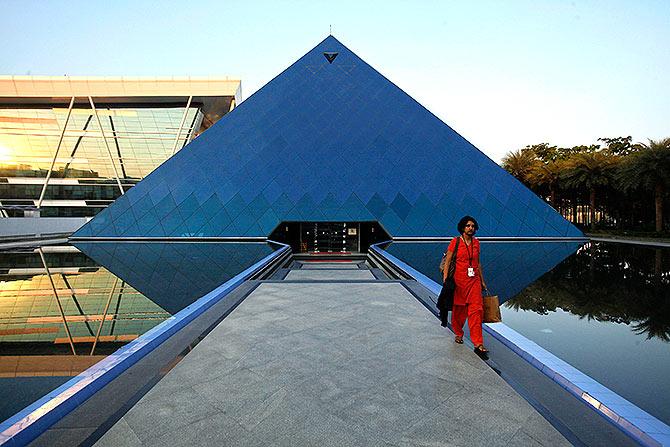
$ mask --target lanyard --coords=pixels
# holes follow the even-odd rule
[[[469,267],[472,267],[472,258],[474,249],[473,244],[474,246],[474,239],[471,239],[471,242],[469,246],[465,241],[461,235],[461,238],[466,246],[466,250],[468,254],[469,262]]]

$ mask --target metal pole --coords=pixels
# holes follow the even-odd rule
[[[122,195],[124,194],[124,192],[113,158],[109,145],[105,136],[104,130],[100,119],[91,96],[88,96],[89,101],[92,109],[97,120],[104,144],[107,150],[110,161],[111,166],[112,166],[117,183]]]
[[[38,251],[44,268],[51,284],[58,306],[68,338],[72,351],[73,355],[77,356],[75,349],[72,336],[69,329],[63,309],[58,297],[58,293],[45,260],[43,252],[41,247],[38,247]]]
[[[361,224],[360,221],[357,225],[357,243],[358,251],[360,254],[361,250]]]
[[[124,292],[125,281],[122,281],[120,286],[116,304],[114,315],[110,329],[109,335],[113,335],[116,321],[117,321],[118,315],[119,314],[120,302]]]
[[[71,297],[74,303],[78,310],[80,315],[86,317],[86,316],[78,301],[74,290],[67,280],[65,273],[61,273],[61,278],[63,282],[68,288]],[[84,321],[91,336],[93,332],[89,323],[87,319],[84,320]]]
[[[100,336],[103,325],[106,320],[106,318],[111,301],[115,290],[119,280],[116,276],[115,281],[109,294],[108,298],[103,314],[102,320],[98,328],[90,354],[92,356],[93,354]]]
[[[189,96],[184,113],[183,114],[175,140],[172,150],[172,154],[170,155],[174,155],[179,141],[179,138],[182,132],[183,127],[193,96]]]
[[[43,201],[50,178],[64,137],[64,134],[68,125],[75,99],[74,95],[71,99],[68,109],[66,119],[63,128],[62,128],[54,156],[52,160],[51,165],[47,173],[47,176],[40,195],[37,206],[38,210],[40,208]]]

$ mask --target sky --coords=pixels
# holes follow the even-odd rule
[[[542,142],[562,146],[596,143],[599,137],[632,136],[635,142],[670,137],[670,0],[551,1],[547,0],[413,1],[239,1],[53,0],[0,0],[0,75],[203,76],[228,76],[241,79],[244,99],[256,91],[331,33],[340,41],[498,163],[507,152]]]

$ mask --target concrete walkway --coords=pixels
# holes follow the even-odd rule
[[[439,322],[398,282],[371,282],[369,275],[360,283],[362,269],[304,267],[289,274],[291,282],[264,282],[199,344],[99,440],[98,446],[208,445],[347,446],[483,445],[492,446],[559,446],[571,444],[465,345],[454,345],[452,333],[440,327]]]

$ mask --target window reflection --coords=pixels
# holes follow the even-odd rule
[[[116,175],[126,191],[193,139],[201,127],[203,116],[199,106],[158,108],[115,108],[97,104],[95,112],[89,107],[75,107],[67,121],[68,108],[0,108],[0,204],[8,217],[23,216],[23,210],[37,205],[48,172],[55,155],[63,128],[67,123],[45,194],[41,216],[92,216],[122,194],[116,180]],[[183,128],[179,126],[186,110]],[[78,203],[68,203],[64,200],[78,200]],[[96,111],[100,122],[95,117]]]
[[[36,371],[10,370],[3,366],[3,362],[11,360],[16,364],[16,355],[82,355],[107,354],[142,334],[170,316],[164,309],[141,294],[133,287],[96,264],[73,247],[45,247],[22,252],[2,253],[0,269],[0,377],[7,377],[18,374],[31,374]],[[62,367],[50,371],[43,366],[40,375],[62,375]],[[48,267],[48,275],[38,251],[43,250],[44,259]],[[85,360],[76,363],[84,368],[90,366]]]

